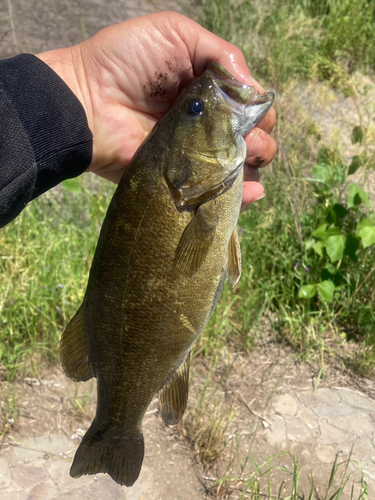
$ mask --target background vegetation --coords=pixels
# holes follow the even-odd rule
[[[88,275],[100,228],[115,186],[107,181],[83,175],[80,179],[66,181],[60,186],[38,198],[23,211],[20,216],[0,232],[0,274],[0,366],[9,381],[20,372],[30,372],[37,375],[41,367],[48,361],[55,362],[58,358],[58,343],[63,330],[81,302],[87,283]]]
[[[266,168],[261,180],[265,187],[266,197],[249,208],[240,218],[241,244],[244,262],[242,279],[233,293],[227,289],[219,309],[205,335],[216,339],[222,332],[222,315],[226,314],[228,329],[236,330],[242,342],[250,348],[259,333],[259,321],[266,316],[271,320],[273,336],[312,356],[326,349],[342,354],[340,347],[353,342],[359,349],[347,349],[343,359],[361,373],[369,374],[374,366],[375,312],[373,308],[375,284],[375,235],[373,206],[374,200],[367,192],[368,187],[372,187],[375,149],[375,89],[373,77],[375,54],[375,2],[366,0],[351,2],[347,0],[277,0],[266,4],[247,1],[200,0],[201,20],[206,27],[236,44],[243,50],[253,74],[267,88],[272,87],[276,92],[277,125],[274,132],[278,145],[278,152],[271,166]],[[229,318],[224,304],[232,303],[236,299]]]

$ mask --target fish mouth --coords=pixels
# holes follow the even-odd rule
[[[273,104],[275,97],[275,93],[270,91],[263,94],[259,94],[254,87],[248,87],[243,84],[242,89],[248,92],[248,103],[241,103],[237,101],[231,96],[226,93],[215,80],[215,82],[218,91],[223,99],[227,104],[232,114],[236,116],[240,125],[237,134],[241,135],[242,137],[253,129],[259,122],[271,107]]]
[[[259,94],[255,91],[254,95],[250,103],[246,106],[244,111],[246,120],[245,124],[241,128],[241,132],[244,135],[257,125],[261,118],[265,115],[272,105],[274,101],[275,97],[274,93],[269,91],[269,92],[263,94]]]
[[[254,86],[249,86],[242,83],[236,79],[221,65],[217,61],[212,61],[208,66],[208,70],[215,85],[220,93],[223,100],[226,101],[231,109],[231,112],[237,115],[243,115],[245,119],[241,125],[240,133],[244,135],[250,131],[260,120],[267,112],[274,102],[275,96],[274,92],[267,92],[263,94],[259,94]]]

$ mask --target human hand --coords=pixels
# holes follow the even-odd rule
[[[88,40],[76,46],[37,55],[58,74],[78,97],[84,107],[93,136],[93,158],[88,170],[117,183],[138,147],[157,121],[167,110],[175,99],[180,89],[187,85],[196,76],[201,75],[210,61],[215,60],[221,64],[236,78],[245,84],[255,86],[262,94],[264,90],[251,76],[242,53],[238,48],[209,32],[193,21],[177,13],[165,12],[141,17],[106,28]],[[269,135],[275,124],[275,112],[272,107],[258,125],[245,138],[248,150],[244,172],[243,208],[248,204],[263,197],[263,187],[257,182],[259,178],[258,167],[267,165],[272,159],[276,150],[276,143]]]

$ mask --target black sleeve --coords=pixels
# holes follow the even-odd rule
[[[0,227],[4,226],[18,215],[28,202],[59,183],[65,179],[77,176],[84,172],[90,163],[92,156],[92,134],[88,126],[85,111],[79,100],[58,75],[47,65],[35,56],[28,54],[23,54],[10,59],[0,60]]]

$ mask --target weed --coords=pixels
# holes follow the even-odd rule
[[[14,427],[16,421],[18,417],[19,412],[19,408],[18,395],[16,389],[8,383],[2,392],[1,397],[2,404],[0,408],[2,415],[0,422],[2,425],[0,428],[0,441],[4,434]]]
[[[338,500],[344,495],[352,500],[368,500],[367,486],[363,472],[357,462],[352,459],[354,445],[346,458],[340,452],[332,458],[331,472],[324,483],[317,484],[314,476],[310,475],[290,451],[277,452],[259,463],[253,458],[251,446],[246,450],[247,454],[243,456],[244,448],[241,444],[245,428],[251,442],[257,431],[257,423],[250,432],[247,427],[243,428],[243,419],[238,420],[239,416],[236,407],[227,400],[225,382],[219,378],[222,370],[211,365],[205,378],[199,377],[199,389],[192,393],[199,393],[199,400],[193,404],[194,410],[189,410],[180,427],[185,438],[192,444],[197,461],[203,465],[205,471],[203,479],[209,492],[216,498],[232,498],[254,500],[266,499],[291,500]],[[223,412],[223,398],[228,402]],[[215,477],[215,471],[222,472],[219,477]],[[233,358],[228,363],[233,366],[234,362]],[[223,471],[224,462],[226,466]]]
[[[2,230],[0,236],[0,272],[2,277],[0,285],[0,365],[6,370],[6,377],[9,381],[16,376],[20,369],[32,371],[40,357],[51,362],[57,359],[57,348],[60,336],[65,326],[80,304],[84,292],[92,257],[103,217],[110,198],[107,194],[114,188],[108,183],[94,181],[88,190],[87,183],[88,179],[84,177],[71,185],[69,190],[61,186],[37,199],[26,208],[18,218]]]
[[[227,360],[224,367],[218,374],[217,365],[218,358],[214,359],[212,357],[208,373],[204,380],[203,386],[200,387],[198,400],[194,404],[194,410],[186,413],[180,426],[182,434],[192,446],[195,453],[196,460],[201,463],[209,464],[214,462],[221,456],[222,452],[226,445],[225,433],[233,417],[233,413],[230,408],[224,411],[221,404],[222,400],[222,391],[233,366],[233,361]],[[191,381],[194,384],[194,374]],[[215,378],[215,383],[211,382]]]
[[[320,485],[318,490],[315,481],[314,476],[310,475],[310,485],[307,489],[301,485],[301,468],[292,452],[280,452],[268,457],[262,464],[258,464],[249,456],[246,460],[252,468],[252,472],[248,472],[246,478],[242,476],[227,476],[217,479],[206,476],[204,479],[212,481],[210,490],[217,497],[230,498],[234,492],[239,492],[239,500],[259,500],[263,499],[272,500],[339,500],[344,493],[351,500],[368,500],[368,488],[362,470],[352,458],[353,447],[349,454],[348,458],[341,460],[339,454],[335,456],[327,486]],[[357,471],[349,472],[349,465]]]
[[[86,413],[86,408],[93,396],[93,381],[91,381],[90,386],[90,388],[88,392],[83,394],[79,394],[81,385],[78,383],[75,384],[74,403],[73,401],[74,407],[75,409],[78,414],[78,415],[82,415]]]
[[[200,10],[199,20],[207,28],[227,40],[239,46],[243,51],[256,75],[264,78],[278,88],[285,87],[288,82],[295,77],[306,79],[310,76],[313,67],[319,68],[319,76],[324,79],[330,79],[335,66],[351,73],[356,70],[369,71],[374,68],[375,52],[375,2],[364,0],[353,2],[349,0],[275,0],[265,4],[252,2],[248,0],[197,0]]]

